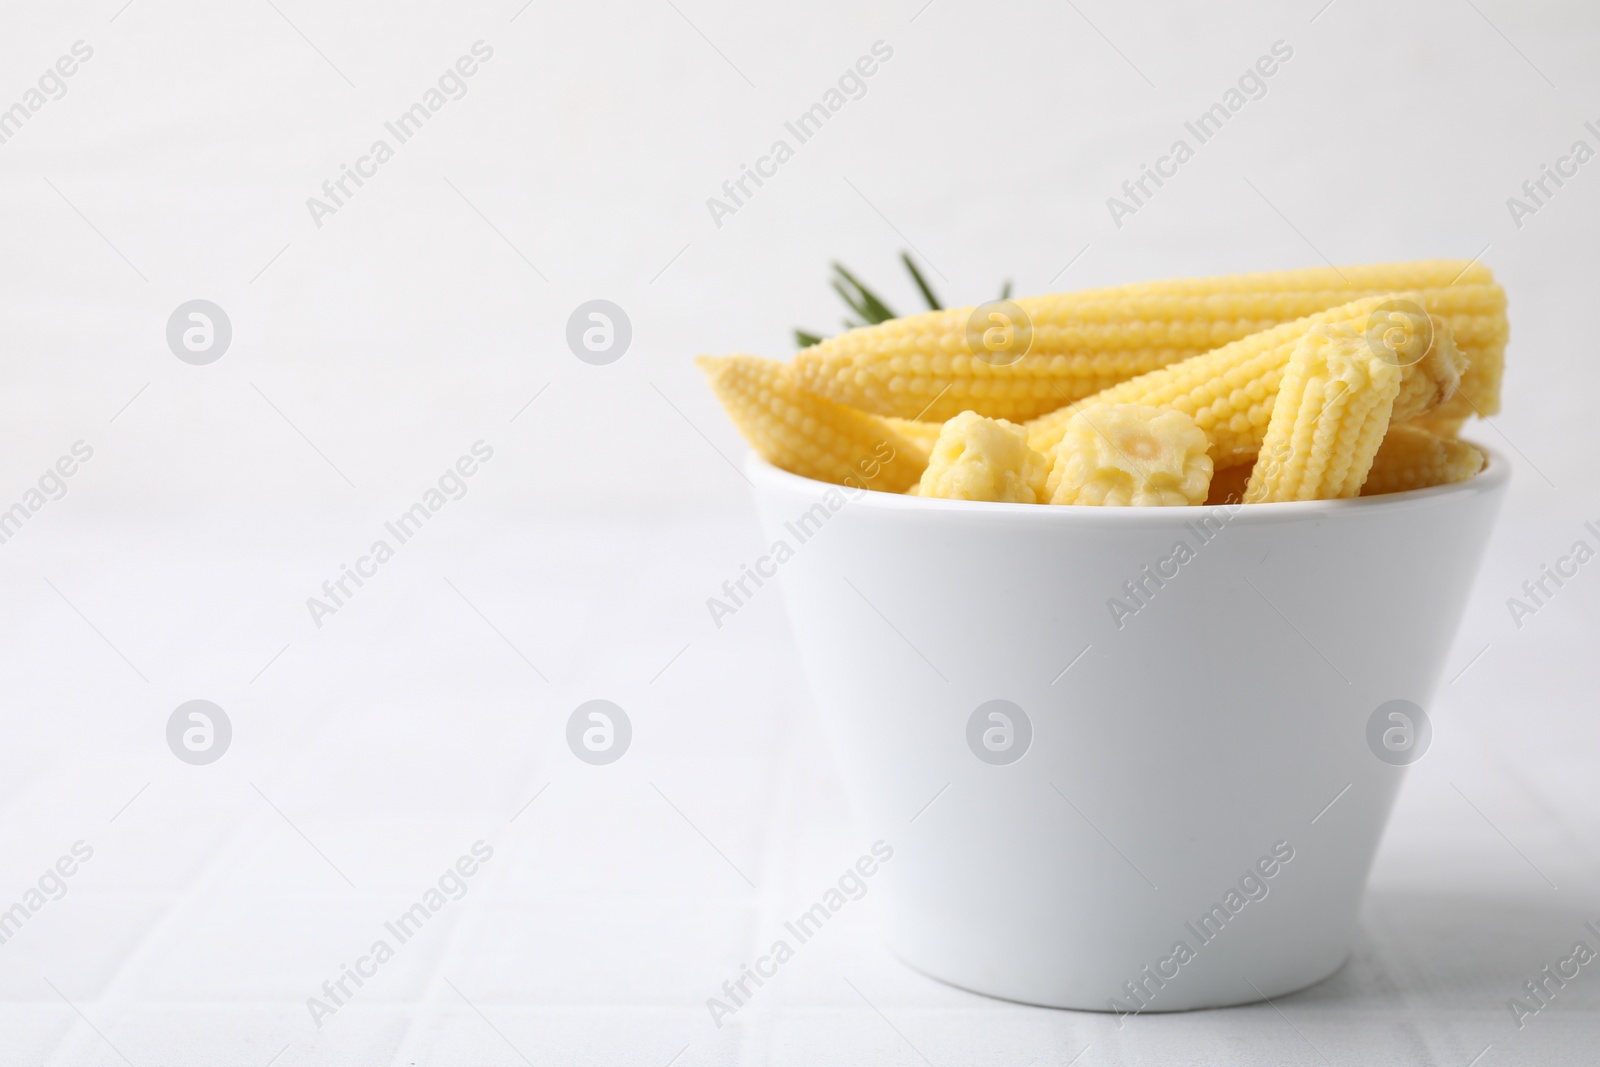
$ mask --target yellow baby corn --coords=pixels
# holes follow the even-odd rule
[[[1032,504],[1042,502],[1050,462],[1028,446],[1023,428],[1003,420],[987,419],[968,410],[943,423],[915,495],[950,499],[977,500]]]
[[[1448,402],[1438,409],[1415,418],[1403,421],[1405,425],[1425,431],[1435,436],[1450,439],[1457,438],[1466,418],[1455,415],[1453,410],[1453,402]]]
[[[1261,449],[1283,372],[1298,341],[1314,326],[1339,323],[1358,332],[1366,330],[1370,317],[1386,304],[1417,300],[1417,294],[1385,294],[1365,298],[1257,333],[1206,353],[1117,385],[1093,397],[1093,404],[1144,404],[1179,411],[1191,417],[1210,440],[1210,455],[1217,468],[1252,462]],[[1067,407],[1028,422],[1029,443],[1040,452],[1052,451],[1075,412]],[[1415,369],[1421,362],[1413,359],[1411,373],[1422,373]]]
[[[799,389],[783,363],[750,356],[739,355],[720,357],[700,356],[695,363],[707,374],[712,389],[745,439],[768,462],[798,475],[834,483],[898,493],[917,482],[927,461],[927,451],[883,418],[854,411]]]
[[[1470,443],[1438,437],[1412,424],[1392,425],[1378,450],[1361,492],[1364,497],[1458,482],[1474,476],[1483,468],[1484,454]]]
[[[1461,323],[1459,319],[1450,320],[1457,333],[1458,342],[1468,363],[1456,394],[1441,406],[1441,416],[1463,421],[1468,418],[1492,416],[1500,411],[1500,388],[1504,365],[1504,356],[1508,329],[1502,316],[1497,340],[1476,339],[1470,344],[1460,336]]]
[[[973,307],[936,311],[853,330],[802,350],[793,361],[800,386],[853,407],[886,415],[943,419],[968,408],[986,416],[1025,420],[1052,411],[1126,380],[1285,323],[1365,297],[1410,289],[1450,326],[1469,363],[1460,400],[1487,415],[1496,412],[1506,330],[1504,293],[1485,266],[1463,261],[1431,261],[1174,280],[1017,299],[1009,308],[985,304],[975,330]],[[995,313],[1016,345],[980,355],[971,338],[989,336],[981,329]]]
[[[1375,352],[1369,336],[1346,326],[1323,324],[1309,330],[1296,346],[1284,373],[1263,445],[1246,490],[1245,503],[1345,498],[1357,496],[1388,427],[1393,406],[1401,387],[1401,368],[1385,351]]]
[[[1053,463],[1046,486],[1051,504],[1178,506],[1204,503],[1213,471],[1205,433],[1183,412],[1136,405],[1088,406],[1081,408],[1067,424],[1053,454]]]
[[[1392,418],[1397,422],[1417,417],[1435,410],[1453,397],[1460,383],[1466,361],[1456,344],[1450,324],[1436,315],[1429,315],[1430,346],[1414,368],[1408,367],[1399,394],[1395,399]],[[1370,324],[1367,332],[1371,338],[1375,330]]]
[[[931,421],[918,421],[887,416],[884,421],[899,434],[914,444],[925,454],[931,453],[934,443],[938,437],[943,423]]]

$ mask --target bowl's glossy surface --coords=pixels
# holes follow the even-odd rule
[[[1509,477],[1505,458],[1493,453],[1480,476],[1456,485],[1359,500],[1184,508],[1092,508],[957,502],[851,491],[787,474],[753,458],[747,465],[771,547],[755,568],[782,587],[796,638],[865,837],[896,850],[886,865],[891,947],[914,967],[958,986],[1022,1002],[1099,1010],[1170,1010],[1241,1003],[1298,989],[1336,971],[1347,953],[1371,862],[1417,736],[1380,707],[1402,700],[1427,710]]]

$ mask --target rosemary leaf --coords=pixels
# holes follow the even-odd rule
[[[875,324],[898,317],[883,301],[840,264],[836,262],[832,265],[836,273],[853,287],[859,296],[860,304],[847,300],[868,323]],[[843,294],[844,290],[835,279],[835,287]]]
[[[930,310],[941,310],[941,304],[928,283],[908,253],[902,251],[901,256],[902,261],[919,289]]]
[[[836,278],[829,283],[848,307],[862,318],[871,321],[871,312],[865,300],[858,294],[852,290],[843,282]]]

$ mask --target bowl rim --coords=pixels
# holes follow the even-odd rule
[[[1291,521],[1439,506],[1450,500],[1501,491],[1510,480],[1511,466],[1501,452],[1478,443],[1469,441],[1485,455],[1485,464],[1478,474],[1462,482],[1375,496],[1347,499],[1241,504],[1192,505],[1181,507],[1126,507],[1060,506],[925,498],[868,489],[855,489],[794,474],[772,465],[751,450],[743,467],[755,489],[779,490],[821,501],[830,491],[845,495],[852,509],[861,508],[890,512],[922,512],[942,516],[973,515],[1033,522],[1096,525],[1181,525],[1199,516],[1227,513],[1229,524]]]

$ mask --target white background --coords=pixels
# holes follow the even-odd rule
[[[0,953],[0,1063],[669,1063],[1067,1063],[1525,1063],[1592,1062],[1600,1033],[1600,977],[1586,971],[1519,1033],[1504,1002],[1600,917],[1600,798],[1594,791],[1597,563],[1517,629],[1505,601],[1600,519],[1593,338],[1600,160],[1517,227],[1505,202],[1600,120],[1600,10],[1579,2],[1011,3],[737,5],[684,0],[594,4],[107,1],[7,6],[0,15],[0,108],[81,39],[95,55],[0,153],[0,507],[8,506],[79,439],[95,456],[0,552],[0,908],[80,838],[95,856]],[[689,363],[696,352],[790,353],[790,328],[838,329],[826,264],[837,257],[912,308],[895,254],[910,246],[951,302],[987,299],[1007,277],[1024,293],[1191,274],[1480,253],[1509,290],[1513,333],[1502,417],[1468,432],[1512,457],[1516,482],[1434,708],[1436,749],[1413,771],[1380,856],[1355,957],[1335,979],[1274,1006],[1146,1020],[1119,1032],[1108,1017],[1021,1008],[955,992],[903,969],[873,941],[870,893],[720,1031],[703,1002],[868,845],[851,826],[774,596],[714,629],[703,602],[761,550],[735,437]],[[497,850],[469,890],[319,1030],[304,1002],[478,838]],[[316,628],[304,603],[479,439],[495,457],[349,604]],[[1104,203],[1280,39],[1294,56],[1145,208],[1115,227]],[[425,129],[319,229],[305,203],[481,38],[495,54]],[[894,57],[748,204],[717,227],[705,204],[880,39]],[[595,696],[629,709],[635,747],[611,768],[582,766],[563,745],[567,714]],[[165,748],[166,716],[196,696],[225,707],[236,735],[223,761],[194,769]],[[566,349],[566,317],[594,297],[625,307],[635,339],[617,364],[589,367]],[[227,309],[233,346],[212,366],[184,365],[165,346],[168,314],[194,297]]]

